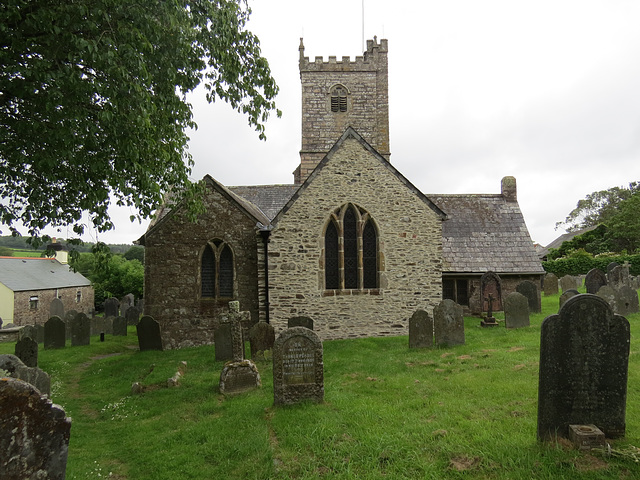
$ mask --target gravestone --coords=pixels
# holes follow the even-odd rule
[[[586,293],[592,294],[596,294],[602,286],[607,285],[607,279],[605,273],[599,269],[595,268],[590,270],[587,274],[585,279]]]
[[[549,316],[542,322],[541,331],[538,399],[538,418],[537,435],[539,440],[553,440],[557,436],[567,438],[569,433],[569,425],[594,425],[604,432],[608,438],[617,438],[625,435],[625,420],[630,332],[629,323],[624,317],[614,314],[606,301],[592,294],[585,294],[569,298],[557,314]]]
[[[65,334],[66,327],[64,321],[59,317],[53,316],[44,324],[44,349],[51,349],[64,348],[66,341],[66,332]]]
[[[272,350],[275,339],[275,330],[271,325],[265,322],[257,322],[249,331],[249,335],[251,355],[252,359],[264,355],[264,352]]]
[[[126,320],[127,325],[135,326],[139,322],[140,312],[137,307],[133,306],[127,309],[125,314],[124,316]]]
[[[482,275],[480,281],[481,287],[482,311],[487,313],[490,309],[492,311],[490,312],[503,311],[502,300],[501,279],[495,272],[487,272]],[[490,299],[492,297],[491,306],[489,306]]]
[[[636,290],[628,286],[623,286],[616,291],[616,308],[615,313],[624,316],[639,312],[640,310],[638,295]]]
[[[618,297],[617,292],[609,285],[605,285],[599,289],[596,295],[603,299],[607,302],[614,313],[618,313],[618,307],[617,303]]]
[[[5,370],[10,377],[22,380],[32,385],[39,390],[42,395],[50,395],[51,385],[51,380],[49,375],[41,369],[37,367],[29,367],[24,364],[21,359],[15,355],[7,354],[2,354],[0,357],[0,369]]]
[[[465,343],[464,321],[463,314],[463,307],[459,305],[451,299],[445,299],[438,304],[434,309],[434,333],[436,346],[446,346],[461,345]]]
[[[576,278],[570,275],[566,275],[559,279],[560,290],[561,288],[562,292],[564,292],[568,290],[574,289],[575,291],[577,282],[576,283]]]
[[[516,292],[520,293],[526,297],[528,302],[529,308],[529,312],[540,313],[541,311],[541,300],[539,290],[534,282],[526,280],[519,283],[516,287]]]
[[[529,309],[528,299],[522,294],[518,292],[512,292],[506,297],[504,309],[505,319],[505,328],[521,328],[530,326]]]
[[[30,384],[14,378],[0,379],[0,450],[2,457],[0,464],[0,478],[8,480],[17,479],[41,479],[61,480],[65,478],[71,423],[71,419],[66,417],[64,410],[41,395],[39,391]]]
[[[426,311],[422,310],[417,310],[409,320],[409,348],[429,348],[433,347],[434,343],[433,333],[434,329],[434,323]]]
[[[232,325],[228,322],[221,322],[214,332],[214,340],[215,360],[225,362],[233,359],[232,332]]]
[[[25,337],[17,341],[15,348],[15,356],[19,358],[23,362],[25,366],[30,367],[38,367],[38,344],[33,338],[29,337]]]
[[[108,335],[113,335],[113,323],[116,317],[112,316],[105,316],[102,321],[102,332],[100,333],[104,333]]]
[[[555,274],[550,273],[550,274],[545,275],[543,283],[543,289],[545,296],[554,295],[558,293],[558,280]]]
[[[580,294],[579,293],[578,291],[574,289],[569,289],[562,293],[562,294],[559,298],[559,309],[565,304],[568,299]]]
[[[624,286],[628,286],[629,281],[628,276],[628,267],[626,270],[624,266],[619,265],[612,268],[607,275],[608,279],[608,284],[615,290],[623,287]]]
[[[51,301],[50,308],[50,312],[49,316],[51,317],[53,316],[57,316],[63,319],[65,318],[65,310],[64,305],[61,299],[56,297]]]
[[[616,262],[610,262],[607,266],[607,277],[613,269],[620,266],[620,264]]]
[[[126,317],[126,313],[128,309],[135,306],[135,299],[134,295],[130,293],[130,294],[125,295],[120,302],[120,316],[127,318]]]
[[[72,310],[67,311],[64,316],[65,317],[62,317],[66,327],[66,338],[67,340],[71,339],[72,334],[71,330],[71,326],[73,321],[79,313],[77,311],[72,309]]]
[[[127,323],[124,317],[120,316],[113,319],[112,330],[114,336],[127,336]]]
[[[37,344],[37,329],[35,325],[25,325],[20,331],[18,335],[18,339],[20,340],[24,338],[29,337],[36,341]]]
[[[323,348],[319,337],[312,330],[302,327],[293,327],[284,331],[276,340],[273,347],[273,369],[274,405],[289,405],[298,403],[305,400],[322,403],[324,396]]]
[[[84,346],[90,344],[90,334],[91,336],[90,320],[85,313],[78,313],[74,318],[70,320],[71,334],[71,346]]]
[[[104,302],[104,317],[117,317],[119,313],[119,300],[113,297],[109,297]]]
[[[314,324],[313,320],[309,317],[303,316],[299,316],[297,317],[293,317],[288,320],[288,328],[297,327],[304,327],[313,330]]]
[[[140,351],[153,350],[163,350],[162,341],[159,323],[152,317],[147,315],[142,317],[136,327]]]

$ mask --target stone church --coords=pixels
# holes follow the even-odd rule
[[[301,40],[299,65],[302,88],[302,133],[300,159],[293,184],[227,187],[206,175],[205,212],[192,224],[181,207],[162,207],[139,242],[145,246],[145,313],[160,321],[165,349],[213,343],[213,332],[232,300],[239,300],[243,311],[251,312],[251,322],[266,321],[282,332],[291,317],[302,316],[313,318],[315,331],[324,339],[408,334],[408,318],[419,308],[430,312],[444,298],[454,299],[470,313],[484,311],[481,276],[490,271],[499,276],[501,295],[507,295],[523,280],[533,280],[538,286],[543,272],[517,202],[515,178],[504,177],[499,195],[425,195],[390,163],[387,40],[369,40],[363,56],[309,60]]]

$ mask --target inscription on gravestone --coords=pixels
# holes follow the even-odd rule
[[[463,314],[463,307],[449,299],[445,299],[439,305],[434,308],[434,332],[436,346],[445,345],[449,346],[463,344],[465,343],[464,323]]]

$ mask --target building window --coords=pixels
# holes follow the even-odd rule
[[[76,294],[76,303],[80,303],[82,299],[82,291],[80,290],[78,290]]]
[[[461,279],[445,278],[442,280],[443,288],[443,299],[450,299],[462,306],[469,306],[468,289],[468,279]]]
[[[215,240],[207,244],[202,255],[201,264],[201,294],[202,298],[233,298],[234,269],[233,254],[228,245],[220,240]]]
[[[31,310],[37,310],[38,306],[38,296],[31,296],[29,302],[30,311]]]
[[[337,85],[331,88],[331,112],[347,112],[347,89],[341,85]]]
[[[324,241],[324,266],[325,286],[326,290],[350,290],[373,289],[378,288],[378,235],[373,221],[365,210],[350,203],[336,210],[332,215],[325,230]]]

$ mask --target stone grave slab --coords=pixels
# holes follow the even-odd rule
[[[127,336],[127,323],[126,319],[122,316],[118,316],[113,319],[112,329],[114,336]]]
[[[422,310],[417,310],[409,320],[409,348],[432,348],[434,345],[434,322],[426,311]]]
[[[519,283],[516,287],[516,292],[520,293],[526,297],[528,302],[529,308],[529,312],[537,313],[541,313],[541,303],[540,292],[538,288],[534,282],[527,280]]]
[[[251,354],[252,360],[265,354],[264,352],[272,350],[275,339],[275,330],[271,325],[265,322],[257,322],[249,331],[249,335]]]
[[[61,299],[56,297],[51,301],[50,308],[50,317],[53,316],[57,316],[63,319],[65,318],[65,310],[64,305]]]
[[[117,317],[119,314],[119,309],[120,303],[117,298],[109,297],[104,302],[104,317]]]
[[[543,282],[543,291],[546,296],[554,295],[558,293],[558,277],[554,274],[550,273],[550,274],[545,275]]]
[[[59,317],[53,316],[44,324],[44,349],[51,349],[64,348],[66,341],[66,332],[65,334],[66,327],[65,322]]]
[[[160,324],[152,317],[147,315],[141,318],[137,326],[137,333],[140,351],[153,350],[163,350],[160,328]]]
[[[434,308],[434,334],[436,346],[447,346],[460,345],[465,343],[463,308],[451,299],[446,299]]]
[[[309,317],[305,316],[296,316],[298,317],[293,317],[288,320],[288,328],[297,327],[304,327],[313,330],[314,328],[314,324],[313,320]]]
[[[78,313],[74,318],[70,320],[71,332],[71,346],[82,346],[89,345],[91,332],[90,320],[85,313]]]
[[[578,291],[574,289],[569,289],[565,291],[564,291],[559,298],[559,309],[565,304],[567,300],[577,295],[580,295]]]
[[[529,309],[529,303],[527,297],[518,292],[512,292],[506,297],[504,310],[505,318],[505,328],[521,328],[530,326]]]
[[[15,346],[15,356],[19,358],[23,362],[25,366],[30,367],[38,367],[38,344],[33,338],[29,337],[24,337],[21,339],[19,339]]]
[[[602,271],[596,268],[590,270],[587,274],[585,278],[586,293],[592,294],[596,294],[602,286],[607,285],[607,281],[606,274]]]
[[[7,371],[10,377],[22,380],[32,385],[39,390],[42,395],[50,395],[51,383],[50,376],[40,368],[36,367],[27,367],[17,356],[9,354],[2,354],[0,357],[0,369]]]
[[[261,381],[257,366],[250,360],[228,362],[224,367],[220,376],[219,389],[221,394],[231,395],[245,392],[261,387]]]

